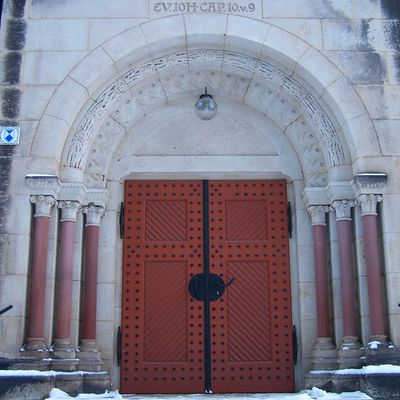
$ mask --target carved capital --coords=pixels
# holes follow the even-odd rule
[[[59,201],[58,206],[61,210],[61,222],[68,221],[76,222],[77,212],[81,210],[81,206],[79,202],[75,201]]]
[[[52,207],[57,204],[57,202],[53,196],[37,195],[32,195],[30,198],[31,203],[35,204],[35,212],[34,217],[50,217]]]
[[[337,221],[344,220],[351,220],[351,209],[355,204],[354,200],[334,200],[331,205],[332,209],[336,212],[336,219]]]
[[[359,196],[358,196],[356,200],[356,205],[362,206],[361,207],[361,214],[362,216],[369,215],[377,215],[377,203],[382,201],[382,197],[381,195],[369,194],[363,194]]]
[[[104,208],[100,206],[89,205],[84,207],[83,206],[83,211],[86,215],[86,222],[85,226],[99,226],[101,218],[104,214],[105,213],[105,209]]]
[[[307,208],[307,212],[308,212],[311,218],[312,224],[312,226],[317,225],[326,225],[326,213],[330,212],[330,207],[325,205],[312,205]]]

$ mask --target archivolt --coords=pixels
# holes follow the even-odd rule
[[[224,50],[203,49],[195,50],[177,51],[148,61],[140,65],[131,68],[108,85],[92,103],[84,114],[75,132],[72,136],[65,156],[64,167],[83,170],[85,166],[86,156],[90,151],[96,130],[102,123],[122,97],[130,90],[140,86],[142,82],[155,77],[161,87],[158,96],[153,96],[154,102],[160,102],[160,97],[164,97],[164,102],[169,103],[168,86],[159,77],[171,70],[182,68],[193,70],[206,66],[210,69],[221,69],[225,72],[231,71],[245,78],[249,88],[252,82],[261,81],[267,86],[277,89],[293,103],[296,104],[313,131],[318,133],[320,141],[327,157],[327,167],[336,167],[349,163],[348,153],[341,140],[341,135],[320,103],[304,86],[291,76],[275,66],[263,60],[236,52]],[[180,89],[183,93],[187,93],[187,89],[193,89],[193,83],[188,82],[189,87]],[[241,99],[235,99],[246,104],[246,91]],[[225,95],[222,85],[219,85],[220,95]],[[140,104],[140,96],[134,96],[134,100]],[[260,107],[266,109],[267,103]]]

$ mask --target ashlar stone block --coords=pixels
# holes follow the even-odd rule
[[[87,51],[70,51],[66,52],[62,51],[29,51],[24,53],[24,67],[22,73],[22,82],[28,85],[53,85],[60,84],[63,80],[73,68],[76,65],[87,55]]]
[[[55,93],[45,110],[45,115],[55,118],[63,120],[70,126],[72,125],[83,104],[89,98],[88,93],[84,86],[68,76],[57,89]],[[74,98],[74,102],[70,100]]]
[[[164,53],[166,49],[177,48],[184,48],[186,45],[186,33],[183,15],[168,17],[168,24],[165,23],[163,19],[159,19],[151,21],[141,26],[143,32],[146,39],[149,52],[154,56]]]
[[[267,37],[264,43],[265,46],[261,54],[270,58],[283,65],[290,71],[294,70],[297,62],[305,53],[310,46],[310,45],[293,35],[282,29],[272,26],[268,33]]]
[[[283,29],[302,39],[309,44],[314,47],[318,49],[322,49],[322,35],[321,20],[317,19],[293,18],[264,18],[264,22],[274,25]]]
[[[25,50],[50,50],[58,51],[88,50],[89,20],[59,19],[48,19],[36,20],[30,19],[27,23],[27,32],[25,46]]]
[[[147,17],[148,13],[148,0],[136,0],[133,2],[128,2],[125,0],[96,0],[96,6],[93,8],[93,0],[73,0],[54,2],[49,7],[49,3],[41,0],[32,0],[30,14],[31,18],[80,18],[84,19],[95,18],[124,18]]]
[[[129,66],[135,63],[142,62],[147,59],[151,58],[146,39],[140,26],[137,26],[123,32],[102,44],[102,46],[106,52],[114,61],[118,70],[122,72]]]
[[[212,42],[214,46],[218,46],[223,47],[225,43],[225,35],[227,30],[228,16],[220,14],[212,14],[207,16],[195,14],[186,14],[184,16],[188,47],[192,46],[197,48],[203,45],[209,48],[209,43]]]
[[[89,44],[89,49],[93,49],[100,45],[106,41],[123,32],[133,27],[142,24],[148,20],[145,18],[100,18],[98,19],[91,19],[90,23]]]
[[[400,139],[399,135],[400,129],[400,119],[392,120],[375,120],[373,121],[379,140],[382,150],[383,154],[396,156],[396,155],[400,154]]]
[[[356,84],[381,85],[385,82],[386,76],[386,61],[385,54],[374,51],[330,51],[324,53],[344,73],[351,83]]]
[[[251,52],[256,55],[262,51],[264,43],[271,28],[271,26],[256,20],[248,19],[232,15],[229,15],[226,33],[225,49],[233,49],[240,47],[247,50],[245,52]]]
[[[117,76],[117,70],[113,60],[106,52],[103,48],[100,47],[92,52],[70,73],[70,77],[87,89],[90,94],[94,93],[100,84],[116,76]]]

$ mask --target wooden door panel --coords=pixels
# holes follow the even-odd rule
[[[240,392],[289,392],[294,390],[290,285],[290,278],[287,230],[286,185],[285,181],[212,181],[210,185],[209,207],[210,211],[210,251],[211,257],[210,272],[221,275],[226,283],[234,279],[230,286],[226,288],[224,296],[211,304],[212,389],[217,393]]]
[[[122,324],[121,384],[120,389],[122,393],[191,393],[202,392],[204,387],[204,348],[203,303],[192,300],[187,289],[190,277],[203,271],[202,195],[201,191],[202,183],[197,181],[184,182],[158,181],[127,181],[125,185],[125,219]]]

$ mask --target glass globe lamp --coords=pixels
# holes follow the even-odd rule
[[[205,93],[201,95],[195,105],[195,112],[198,117],[203,120],[210,120],[216,116],[218,107],[216,103],[211,95],[207,93],[207,88],[205,88]]]

